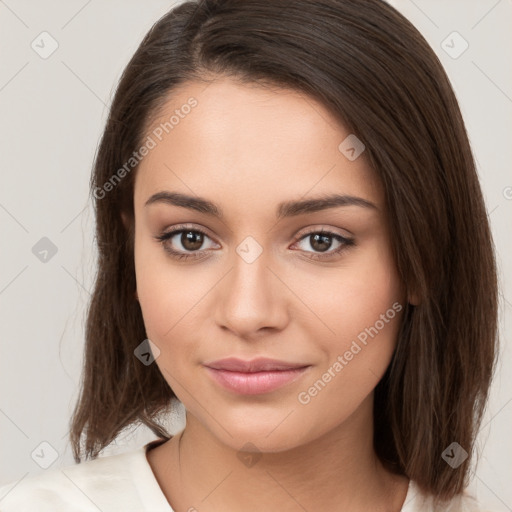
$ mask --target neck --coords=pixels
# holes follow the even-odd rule
[[[241,453],[222,443],[194,418],[187,415],[187,426],[183,432],[166,443],[166,465],[169,469],[165,478],[169,501],[178,510],[205,510],[252,511],[269,510],[294,511],[301,510],[369,510],[399,512],[407,491],[407,479],[393,475],[384,469],[373,450],[372,397],[369,397],[342,425],[309,443],[282,452],[268,453]]]

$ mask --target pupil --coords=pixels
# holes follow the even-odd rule
[[[189,231],[187,232],[183,232],[181,236],[181,242],[184,248],[191,251],[196,250],[200,248],[203,242],[203,234],[198,232]]]

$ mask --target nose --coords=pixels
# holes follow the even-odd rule
[[[254,339],[269,331],[278,331],[284,329],[289,320],[288,305],[291,293],[277,276],[275,271],[269,267],[269,263],[264,251],[256,260],[249,263],[237,254],[234,255],[233,267],[217,287],[216,305],[216,322],[222,329],[230,331],[238,337],[246,339]]]

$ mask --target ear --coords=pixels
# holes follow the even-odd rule
[[[421,303],[419,299],[418,294],[414,293],[413,293],[409,296],[408,301],[411,305],[417,306]]]
[[[126,212],[122,211],[121,214],[122,221],[124,225],[124,226],[127,230],[129,226],[129,218]]]

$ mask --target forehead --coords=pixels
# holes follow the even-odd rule
[[[210,83],[189,82],[173,91],[147,131],[156,145],[142,160],[137,171],[135,186],[135,203],[141,205],[150,195],[163,190],[174,190],[189,194],[234,201],[236,197],[246,205],[260,202],[277,204],[284,199],[299,198],[323,194],[340,193],[360,196],[379,204],[383,203],[380,185],[363,152],[360,157],[352,161],[340,150],[340,146],[351,134],[326,108],[312,98],[300,92],[288,89],[264,88],[255,84],[243,84],[228,78],[222,78]]]

